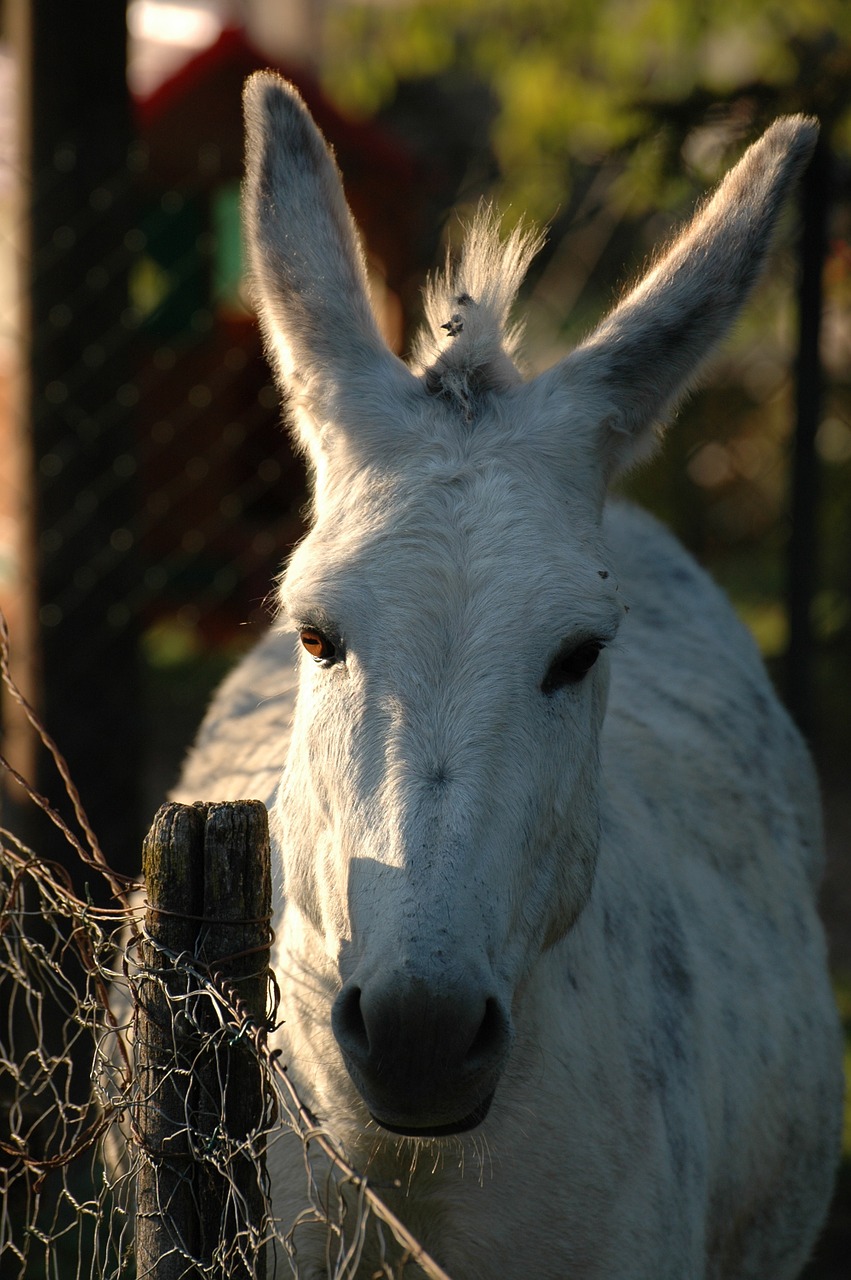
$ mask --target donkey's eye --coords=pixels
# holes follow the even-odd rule
[[[604,645],[600,640],[588,640],[577,645],[565,646],[555,657],[542,683],[541,687],[543,694],[551,694],[566,685],[578,684],[595,664]]]
[[[299,633],[301,645],[316,661],[331,662],[337,657],[337,648],[331,640],[316,628],[302,627]]]

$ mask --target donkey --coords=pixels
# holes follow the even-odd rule
[[[822,863],[818,791],[807,749],[773,693],[752,641],[710,579],[652,518],[606,495],[611,479],[646,454],[756,282],[784,202],[812,151],[818,127],[800,116],[774,122],[642,280],[576,350],[548,371],[524,381],[507,317],[538,238],[521,229],[501,240],[493,215],[476,220],[459,263],[429,285],[425,329],[411,366],[389,352],[370,306],[365,263],[334,160],[295,90],[270,72],[246,83],[248,245],[260,323],[312,477],[313,525],[280,578],[280,622],[215,696],[176,798],[261,796],[272,810],[279,912],[274,963],[280,987],[284,1061],[308,1106],[453,1280],[781,1280],[799,1275],[825,1215],[838,1155],[841,1095],[840,1040],[814,901]],[[291,1223],[299,1276],[327,1275],[325,1229],[308,1219],[301,1145],[276,1142],[270,1154],[276,1213]],[[405,1267],[387,1242],[366,1238],[357,1276]]]

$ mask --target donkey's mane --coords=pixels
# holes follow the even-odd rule
[[[429,390],[457,402],[469,414],[476,396],[487,390],[512,385],[520,379],[514,359],[522,337],[523,324],[509,325],[509,315],[530,262],[543,243],[543,234],[520,223],[504,239],[500,233],[500,219],[490,205],[481,205],[465,236],[460,258],[454,262],[448,253],[444,269],[429,280],[424,293],[425,324],[415,342],[411,363],[425,378]]]

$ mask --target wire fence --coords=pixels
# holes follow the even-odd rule
[[[0,664],[4,682],[28,714],[63,775],[75,813],[75,826],[68,825],[1,756],[0,763],[59,827],[88,872],[102,875],[117,905],[103,908],[75,893],[67,868],[39,857],[8,830],[0,830],[0,1156],[0,1275],[11,1280],[147,1277],[163,1280],[298,1275],[301,1232],[324,1230],[327,1277],[354,1277],[369,1236],[376,1233],[381,1276],[395,1280],[415,1266],[431,1280],[448,1280],[299,1098],[273,1044],[278,1011],[274,979],[257,957],[264,948],[245,947],[210,961],[210,936],[231,890],[224,885],[219,906],[204,897],[205,916],[176,915],[154,882],[147,897],[132,881],[113,872],[90,829],[60,754],[10,680],[4,623]],[[295,1138],[304,1146],[304,1210],[293,1223],[277,1217],[265,1168],[277,1144]],[[150,834],[145,856],[159,826],[195,820],[205,810],[208,846],[210,813],[239,806],[164,806]],[[232,918],[230,928],[250,925],[270,938],[270,919]],[[265,809],[255,801],[248,807],[265,831]],[[179,947],[180,929],[197,939],[190,949]],[[233,949],[233,931],[218,946]],[[247,981],[260,1001],[247,999]]]

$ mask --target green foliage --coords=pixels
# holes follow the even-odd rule
[[[625,157],[628,180],[621,190],[633,202],[673,205],[682,201],[682,187],[671,161],[689,132],[706,121],[710,108],[726,105],[736,133],[750,130],[754,117],[792,110],[814,111],[843,138],[851,135],[851,7],[843,0],[611,0],[418,0],[404,5],[350,4],[333,10],[327,48],[326,87],[345,106],[368,116],[390,100],[399,81],[453,73],[475,78],[489,86],[499,107],[491,138],[502,176],[500,203],[516,203],[539,219],[549,217],[565,193],[566,179],[576,164],[616,153]],[[702,183],[712,152],[695,146],[691,155]]]

